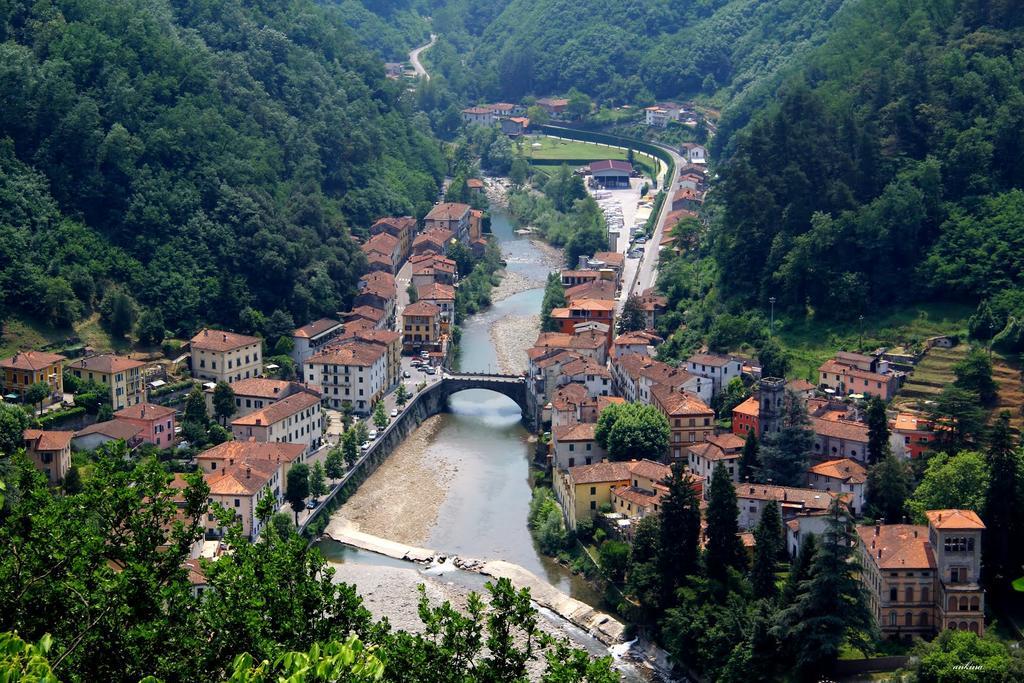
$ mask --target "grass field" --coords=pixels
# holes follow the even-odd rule
[[[914,342],[938,335],[954,334],[965,335],[967,319],[974,309],[970,306],[955,304],[923,304],[889,311],[878,315],[866,315],[863,321],[818,321],[812,317],[798,321],[788,320],[780,316],[776,318],[775,329],[778,340],[790,355],[792,362],[791,376],[816,381],[817,367],[838,350],[873,350],[881,346],[891,347]]]
[[[99,313],[95,314],[79,322],[72,328],[56,328],[28,318],[13,317],[5,321],[0,332],[0,357],[7,357],[22,349],[40,349],[52,344],[61,344],[71,337],[78,336],[85,345],[104,351],[125,351],[130,347],[126,339],[117,344],[99,324]]]
[[[579,163],[601,160],[628,160],[628,149],[593,143],[539,135],[521,137],[523,154],[531,161],[553,162],[564,161]],[[635,152],[633,165],[641,167],[646,174],[656,173],[656,164],[646,155]],[[537,143],[541,147],[533,147]]]

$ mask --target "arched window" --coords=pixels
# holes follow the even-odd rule
[[[919,626],[929,626],[929,615],[927,611],[922,611],[919,616]]]
[[[961,597],[959,600],[959,611],[967,611],[969,608],[969,603],[967,597]]]
[[[961,621],[958,626],[959,630],[966,631],[969,629],[968,624],[966,621]]]
[[[905,626],[909,627],[913,626],[913,616],[912,612],[908,611],[905,614]]]
[[[957,610],[957,599],[954,597],[950,597],[948,601],[948,607],[947,611],[953,612]]]
[[[975,596],[970,598],[970,609],[973,611],[978,611],[980,608],[980,602],[979,597]]]
[[[905,602],[914,602],[914,590],[913,586],[908,585],[905,589]]]
[[[929,587],[925,586],[921,588],[921,602],[929,602]]]
[[[969,626],[970,630],[971,631],[976,634],[980,633],[979,632],[979,626],[977,622],[972,621]]]

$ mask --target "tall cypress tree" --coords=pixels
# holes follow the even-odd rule
[[[670,477],[667,482],[668,490],[661,507],[659,569],[662,585],[662,595],[667,605],[675,603],[675,592],[682,584],[684,577],[696,573],[697,566],[700,519],[699,502],[693,487],[693,478],[684,471],[682,463],[673,463]]]
[[[747,435],[745,441],[740,462],[740,469],[739,473],[740,481],[745,481],[754,477],[755,473],[759,470],[760,466],[758,437],[754,431],[750,431]]]
[[[881,461],[885,456],[889,438],[889,429],[885,403],[879,396],[873,396],[868,403],[866,414],[866,420],[868,427],[868,444],[867,448],[869,463],[873,465]]]
[[[808,533],[802,540],[796,557],[792,560],[789,573],[781,593],[781,605],[791,605],[796,600],[801,584],[809,578],[812,564],[818,548],[817,536]]]
[[[1002,411],[990,431],[987,458],[990,471],[984,509],[984,521],[987,527],[984,546],[986,581],[997,590],[1016,578],[1020,571],[1022,556],[1019,540],[1024,532],[1024,512],[1021,508],[1020,490],[1024,471],[1021,453],[1014,445],[1007,411]]]
[[[867,482],[866,498],[873,515],[887,523],[900,523],[904,517],[906,501],[913,492],[913,478],[909,463],[892,454],[887,447],[883,459],[869,470]]]
[[[866,591],[856,574],[862,569],[855,553],[857,538],[851,516],[845,504],[835,497],[828,511],[827,527],[811,565],[809,578],[800,584],[795,602],[781,612],[776,632],[785,647],[795,654],[795,668],[800,679],[817,680],[828,674],[837,660],[841,645],[848,640],[865,646],[876,633],[874,617],[868,606]]]
[[[750,578],[755,598],[774,598],[778,592],[775,581],[775,567],[784,543],[782,533],[782,522],[781,515],[777,502],[769,501],[762,513],[761,519],[754,533],[755,539],[755,548],[753,564]]]
[[[742,571],[746,569],[747,561],[744,548],[738,535],[739,531],[738,519],[739,511],[735,488],[731,477],[726,467],[718,466],[714,470],[711,478],[707,510],[706,508],[707,536],[705,560],[708,578],[725,580],[729,567]]]

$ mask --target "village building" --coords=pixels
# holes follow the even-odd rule
[[[454,285],[457,279],[457,270],[455,261],[438,254],[429,253],[411,257],[412,272],[411,283],[416,287],[434,283]]]
[[[535,104],[553,117],[560,117],[566,110],[570,101],[566,98],[546,97],[537,99]]]
[[[416,287],[417,293],[417,300],[432,304],[440,309],[440,330],[442,334],[449,334],[451,326],[454,322],[455,314],[455,288],[451,285],[434,282]]]
[[[554,470],[554,484],[556,499],[560,502],[569,528],[575,530],[578,520],[596,517],[601,509],[612,506],[612,490],[618,488],[654,489],[654,485],[670,474],[669,467],[649,460],[635,460],[627,462],[599,462],[588,465],[580,465],[564,470]]]
[[[584,299],[614,300],[616,291],[616,285],[613,281],[601,279],[591,279],[584,282],[566,287],[565,292],[565,297],[567,302],[573,302],[577,300]]]
[[[936,436],[932,422],[924,417],[910,413],[900,412],[890,425],[890,444],[893,454],[899,457],[915,459],[932,450]]]
[[[561,369],[564,365],[579,358],[579,354],[559,348],[546,349],[542,348],[532,348],[527,353],[528,363],[527,367],[528,389],[532,394],[536,405],[545,406],[549,397],[553,396],[558,385]],[[586,393],[585,387],[580,388]]]
[[[347,329],[350,322],[361,320],[367,321],[375,329],[386,329],[388,326],[388,316],[385,310],[371,306],[363,305],[354,307],[351,311],[338,314]]]
[[[693,374],[711,380],[712,386],[712,395],[716,396],[726,388],[732,379],[741,377],[742,369],[742,361],[725,355],[710,353],[702,353],[690,356],[686,362],[686,369]]]
[[[421,233],[414,238],[412,246],[412,250],[413,256],[421,256],[429,254],[446,255],[449,245],[454,236],[453,232],[449,230],[440,228],[431,228]]]
[[[397,285],[394,275],[381,271],[364,274],[358,283],[359,290],[353,301],[354,307],[367,306],[384,311],[386,319],[391,320],[396,313],[397,295]]]
[[[551,443],[552,467],[558,469],[567,469],[580,465],[587,465],[602,461],[606,456],[604,449],[596,442],[595,433],[595,423],[584,423],[552,426],[552,439]]]
[[[769,484],[738,482],[735,485],[739,510],[739,525],[742,530],[753,530],[759,522],[764,508],[769,501],[775,501],[779,505],[784,523],[798,517],[824,515],[835,497],[840,496],[846,503],[850,498],[849,494],[831,493],[816,489],[781,486]]]
[[[332,344],[330,348],[344,346],[359,343],[375,345],[384,349],[386,354],[386,387],[389,389],[397,384],[401,375],[402,336],[400,332],[393,330],[365,329],[354,329],[350,332],[346,331],[337,341]]]
[[[361,342],[328,349],[308,359],[305,368],[306,381],[322,387],[324,403],[336,409],[340,409],[349,404],[356,413],[367,414],[384,393],[388,382],[388,355],[385,347]]]
[[[826,360],[819,368],[819,385],[832,390],[839,396],[858,394],[865,396],[877,396],[887,401],[892,399],[899,388],[899,377],[891,372],[880,372],[862,369],[866,367],[876,367],[881,370],[887,370],[887,363],[874,364],[875,359],[857,354],[838,353],[835,359]],[[868,363],[858,358],[865,358],[872,362]]]
[[[561,369],[561,375],[558,380],[560,384],[572,382],[581,384],[586,388],[588,395],[592,398],[611,395],[612,391],[611,375],[606,366],[600,364],[589,358],[581,357],[564,364]]]
[[[672,196],[670,207],[671,211],[688,211],[695,212],[700,210],[703,205],[704,199],[704,193],[700,191],[691,189],[687,187],[679,188]]]
[[[442,202],[434,206],[424,219],[425,233],[432,230],[449,231],[459,240],[465,242],[469,241],[470,206],[462,203]]]
[[[654,334],[644,331],[623,333],[613,339],[611,355],[613,361],[619,359],[628,354],[651,357],[653,348],[663,342],[662,338]]]
[[[633,165],[626,161],[614,160],[602,160],[589,163],[589,173],[594,183],[599,187],[611,189],[628,189],[630,185],[630,179],[633,173]]]
[[[231,423],[231,433],[237,441],[281,442],[302,444],[307,454],[316,450],[323,444],[324,420],[321,408],[321,392],[310,389],[305,389],[272,403],[266,407],[235,419]]]
[[[463,122],[470,125],[474,125],[491,126],[498,120],[493,110],[488,106],[476,106],[462,109],[461,114]]]
[[[596,420],[584,420],[584,412],[588,404],[592,404],[593,400],[587,391],[586,387],[579,383],[571,382],[566,384],[562,384],[552,391],[550,405],[550,415],[546,415],[545,421],[550,421],[552,429],[559,427],[571,426],[584,422],[596,422]]]
[[[861,580],[868,594],[868,603],[883,634],[896,637],[929,636],[941,630],[951,629],[969,631],[980,635],[984,634],[984,591],[979,585],[984,524],[975,512],[967,510],[934,510],[925,512],[928,525],[893,524],[858,527],[858,551],[861,568]]]
[[[710,435],[707,441],[690,446],[687,458],[687,467],[690,472],[705,482],[709,482],[715,468],[721,466],[726,468],[733,482],[739,482],[739,467],[745,441],[731,433]]]
[[[126,421],[114,419],[95,423],[75,432],[72,441],[73,450],[91,451],[105,444],[117,441],[123,441],[129,449],[133,449],[142,443],[141,435],[142,427]]]
[[[656,330],[658,318],[667,310],[668,302],[668,298],[655,292],[653,288],[648,288],[639,295],[639,303],[644,315],[647,330]]]
[[[269,495],[275,498],[275,510],[280,508],[282,481],[282,468],[272,462],[263,460],[232,464],[223,467],[216,472],[204,473],[204,479],[209,489],[208,500],[209,504],[218,504],[233,512],[243,535],[251,541],[255,541],[262,530],[262,523],[255,513],[263,496]],[[220,526],[216,515],[209,513],[206,520],[207,532],[214,537],[222,537],[226,530]]]
[[[731,428],[733,433],[741,437],[746,438],[748,434],[754,433],[755,437],[759,435],[758,427],[759,423],[759,399],[755,396],[751,396],[734,408],[732,412],[732,421]]]
[[[526,134],[530,126],[530,119],[526,117],[510,117],[501,120],[500,124],[502,132],[510,137],[519,137]]]
[[[596,322],[608,326],[606,346],[611,345],[614,320],[615,304],[614,300],[602,300],[580,299],[568,303],[566,307],[553,308],[550,313],[550,317],[554,320],[560,332],[570,334],[575,331],[575,325],[582,322]]]
[[[696,143],[686,142],[680,146],[680,153],[686,160],[690,164],[698,165],[707,163],[707,151],[704,146]]]
[[[815,434],[815,440],[813,456],[826,459],[836,459],[847,458],[866,463],[868,456],[868,429],[865,424],[845,419],[835,420],[812,416],[810,425]]]
[[[402,332],[403,336],[403,351],[410,352],[420,350],[437,350],[441,343],[441,308],[431,303],[423,301],[418,301],[405,307],[402,314],[403,322]]]
[[[610,498],[612,512],[622,516],[627,522],[632,523],[650,515],[658,514],[662,502],[669,491],[668,487],[664,482],[670,478],[671,470],[668,466],[649,460],[629,462],[630,483],[611,487]],[[620,525],[620,529],[630,536],[631,528]]]
[[[71,465],[71,450],[74,433],[67,431],[48,431],[33,429],[28,429],[23,432],[23,439],[26,455],[36,468],[44,474],[51,485],[57,485],[62,483]]]
[[[142,362],[113,354],[102,354],[85,358],[69,363],[67,367],[71,374],[81,380],[94,383],[107,389],[112,408],[115,412],[126,407],[138,404],[146,400],[146,390],[141,370],[146,364]]]
[[[371,272],[378,270],[395,274],[401,266],[404,259],[402,252],[402,245],[398,238],[385,232],[381,232],[371,236],[368,241],[361,245],[361,249],[367,257]],[[375,255],[379,258],[370,258]]]
[[[409,257],[417,224],[415,218],[408,216],[388,217],[380,218],[371,225],[369,231],[371,235],[387,234],[396,238],[399,242],[398,261],[400,263]]]
[[[679,121],[682,111],[682,107],[677,104],[669,102],[663,102],[645,108],[645,123],[649,126],[661,128],[665,128],[669,122]]]
[[[675,460],[681,460],[687,456],[689,447],[706,440],[714,434],[714,412],[695,394],[658,384],[651,388],[652,403],[667,417],[671,431],[671,437],[668,455]]]
[[[19,351],[11,357],[0,360],[0,376],[3,394],[23,397],[30,386],[37,384],[45,384],[50,390],[50,394],[43,402],[44,406],[63,399],[63,363],[67,360],[63,355],[39,351]]]
[[[114,413],[114,420],[127,423],[139,428],[138,438],[143,442],[151,444],[163,449],[171,447],[175,442],[176,412],[173,408],[149,403],[143,403],[130,406]]]
[[[262,340],[256,337],[218,330],[203,328],[190,341],[191,372],[196,378],[215,382],[231,382],[247,378],[261,376],[263,368],[262,357]]]
[[[865,501],[865,491],[867,479],[867,471],[861,463],[847,458],[842,458],[818,463],[810,466],[806,476],[806,487],[832,492],[850,493],[850,508],[855,516],[863,513]]]
[[[344,326],[340,321],[328,318],[323,318],[293,330],[291,337],[294,346],[290,355],[297,368],[302,368],[307,360],[332,340],[336,338],[342,333]]]
[[[623,353],[612,361],[611,367],[614,385],[618,393],[628,401],[649,404],[653,402],[651,391],[656,385],[694,394],[705,402],[711,399],[711,382],[686,371],[656,360],[645,353]]]

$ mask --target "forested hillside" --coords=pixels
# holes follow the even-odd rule
[[[620,0],[512,0],[484,31],[468,61],[479,77],[479,95],[513,100],[527,94],[541,95],[566,92],[573,87],[604,100],[626,103],[717,93],[722,101],[731,99],[825,38],[834,14],[844,5],[856,4],[859,0],[658,0],[624,2]]]
[[[433,200],[444,171],[444,160],[429,133],[412,127],[401,85],[385,80],[379,59],[358,45],[336,8],[317,5],[311,0],[16,0],[0,3],[0,245],[0,301],[8,311],[64,326],[98,306],[105,295],[120,285],[145,308],[160,313],[168,330],[186,334],[204,321],[236,326],[240,317],[282,308],[300,320],[338,310],[352,292],[364,261],[349,235],[382,214],[423,213]]]
[[[332,0],[320,0],[326,4],[335,4],[345,24],[351,28],[359,41],[368,48],[376,52],[387,61],[405,61],[411,49],[428,41],[430,32],[429,26],[415,6],[422,4],[411,0]]]
[[[930,299],[991,302],[984,325],[972,324],[982,339],[1007,327],[1002,339],[1007,348],[1020,349],[1023,335],[1012,314],[1024,319],[1024,194],[1024,29],[1024,15],[1014,3],[982,0],[863,0],[856,12],[845,12],[835,33],[727,145],[718,196],[724,205],[716,247],[722,293],[734,303],[761,306],[771,295],[792,312],[849,317],[895,303]]]

